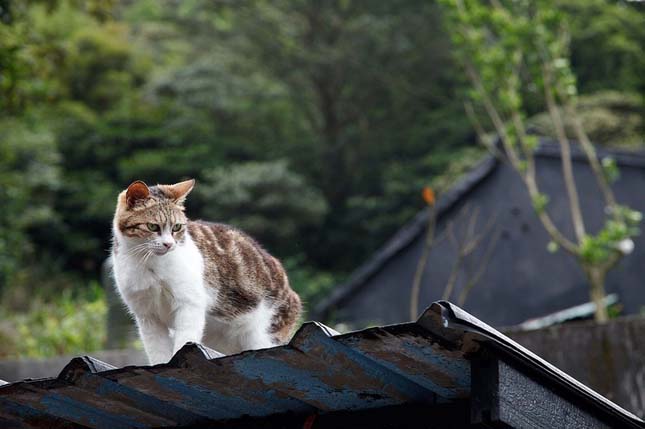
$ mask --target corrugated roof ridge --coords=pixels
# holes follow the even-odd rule
[[[68,413],[83,405],[87,414],[108,423],[124,424],[141,418],[162,419],[189,424],[212,419],[221,414],[208,412],[221,398],[217,391],[206,392],[202,386],[190,384],[192,371],[185,372],[187,379],[174,379],[177,370],[200,368],[216,379],[221,364],[210,366],[208,362],[227,361],[237,364],[249,359],[258,362],[284,360],[293,380],[304,370],[309,378],[330,377],[323,382],[331,391],[342,389],[353,396],[335,398],[336,404],[330,409],[355,409],[362,407],[388,405],[393,402],[424,398],[429,402],[436,393],[407,376],[391,369],[363,352],[359,342],[345,342],[353,337],[378,343],[388,343],[375,330],[385,331],[396,337],[419,334],[419,327],[430,333],[430,337],[441,340],[446,359],[458,350],[462,359],[478,351],[482,344],[488,344],[522,368],[535,374],[536,379],[556,383],[568,395],[575,395],[595,409],[623,422],[630,427],[645,428],[645,422],[608,400],[486,324],[449,302],[439,301],[434,303],[414,322],[356,331],[342,335],[318,322],[304,323],[288,345],[225,356],[198,344],[189,343],[177,352],[170,363],[153,366],[129,367],[119,369],[87,356],[72,359],[57,378],[34,381],[23,381],[0,387],[0,392],[9,394],[0,396],[0,405],[13,408],[4,410],[11,415],[19,416],[32,413],[40,418],[63,419],[67,414],[48,414],[48,408],[40,409],[29,402],[22,404],[10,394],[23,391],[39,394],[63,387],[70,386],[105,397],[106,405],[111,403],[117,407],[102,414],[91,402],[84,405],[82,398],[66,402],[65,393],[56,400],[61,404],[67,404]],[[148,374],[158,381],[160,377],[189,387],[192,393],[199,393],[197,401],[206,400],[196,405],[184,403],[186,392],[177,391],[179,403],[167,402],[163,396],[157,397],[137,385],[121,384],[115,376],[123,374],[138,376],[142,373]],[[264,366],[254,366],[249,373],[240,372],[241,377],[263,377]],[[128,408],[136,410],[138,414],[119,416],[115,410]],[[373,390],[382,398],[358,399],[361,391],[369,395]],[[424,336],[415,344],[420,352],[424,350]],[[344,408],[347,398],[354,398],[354,407]],[[233,408],[223,415],[235,416],[238,408],[236,403]],[[355,379],[352,368],[356,368],[364,379]],[[388,393],[378,391],[377,386],[388,386]],[[305,390],[292,398],[297,399],[310,393]],[[266,381],[268,388],[276,388],[275,381]],[[378,359],[387,359],[389,355],[380,354]],[[72,424],[79,420],[68,416]],[[304,360],[296,359],[301,352]],[[281,374],[272,374],[273,380]],[[361,380],[366,384],[355,384]],[[288,389],[299,389],[294,385]]]
[[[338,332],[318,322],[307,322],[296,332],[289,345],[308,354],[315,350],[319,350],[321,345],[331,351],[342,355],[361,367],[365,372],[383,380],[387,382],[391,389],[396,389],[399,394],[407,395],[417,398],[423,398],[427,401],[436,402],[436,395],[409,377],[391,369],[374,359],[338,341],[333,337],[342,336]]]

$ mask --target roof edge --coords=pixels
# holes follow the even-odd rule
[[[645,168],[645,151],[641,150],[634,150],[616,149],[594,146],[598,158],[611,157],[615,159],[616,163],[620,166]],[[556,140],[544,137],[540,137],[540,143],[535,152],[535,156],[549,158],[560,158],[560,147]],[[586,155],[578,142],[574,140],[570,140],[571,146],[571,155],[572,161],[586,163],[587,159]]]
[[[472,341],[468,341],[463,337],[470,335],[478,342],[490,344],[519,363],[527,369],[533,370],[589,404],[598,404],[609,414],[633,427],[640,428],[645,427],[645,422],[637,416],[614,403],[548,362],[526,348],[470,314],[454,304],[447,301],[436,301],[426,310],[417,323],[423,324],[422,319],[428,317],[425,313],[433,312],[435,319],[437,314],[441,314],[442,328],[449,331],[456,331],[450,335],[461,337],[463,347],[472,347]]]

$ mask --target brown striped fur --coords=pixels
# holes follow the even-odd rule
[[[277,310],[272,322],[271,331],[279,342],[286,342],[301,312],[301,303],[299,297],[290,287],[286,273],[279,261],[271,255],[251,237],[236,228],[223,224],[200,221],[189,221],[188,232],[204,257],[205,263],[204,279],[208,286],[218,288],[217,305],[211,312],[213,316],[225,320],[231,320],[254,309],[262,299],[267,299]]]

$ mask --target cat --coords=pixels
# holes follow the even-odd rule
[[[224,224],[188,220],[185,214],[184,202],[196,183],[193,179],[171,185],[147,186],[143,181],[135,181],[119,194],[113,224],[113,272],[118,291],[134,318],[149,361],[151,365],[167,362],[187,342],[201,343],[221,353],[230,354],[252,349],[266,348],[287,343],[301,312],[301,302],[299,297],[290,287],[287,276],[280,262],[266,251],[252,238],[238,229]]]

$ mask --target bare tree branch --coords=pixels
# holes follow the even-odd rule
[[[497,159],[501,161],[506,161],[504,156],[495,145],[486,138],[485,131],[481,123],[478,119],[473,108],[472,103],[468,102],[464,102],[464,106],[467,116],[473,127],[480,143],[490,151]]]
[[[463,256],[459,251],[454,262],[447,282],[442,296],[442,300],[449,300],[455,285],[463,260]]]
[[[498,228],[494,233],[483,257],[478,269],[473,276],[469,279],[464,287],[461,291],[458,298],[458,305],[463,306],[468,296],[474,287],[479,281],[485,272],[492,257],[493,251],[496,246],[498,240],[501,235],[501,232]]]
[[[471,235],[472,238],[463,246],[463,251],[466,256],[473,252],[481,243],[483,240],[490,232],[493,228],[497,220],[497,215],[491,216],[489,220],[480,233]]]
[[[422,254],[417,264],[411,291],[410,304],[410,320],[414,320],[418,317],[419,297],[421,282],[430,252],[433,246],[435,233],[437,212],[436,205],[432,205],[429,209],[428,224]]]
[[[566,103],[565,107],[567,114],[572,120],[576,136],[588,160],[603,195],[607,205],[611,207],[617,206],[616,199],[599,162],[595,149],[589,139],[587,134],[584,129],[574,106]]]
[[[557,139],[560,146],[562,170],[568,197],[571,215],[574,229],[578,242],[581,242],[585,235],[584,221],[582,216],[577,189],[573,173],[570,146],[569,140],[566,135],[560,111],[553,94],[554,86],[552,81],[551,70],[548,64],[548,58],[543,58],[543,65],[542,69],[543,75],[545,99],[548,111],[555,129]]]
[[[493,227],[496,221],[496,216],[491,217],[480,233],[475,233],[476,225],[479,213],[479,206],[471,212],[465,231],[464,237],[460,239],[454,234],[454,224],[450,223],[447,228],[449,237],[456,250],[457,254],[441,299],[448,300],[452,294],[459,276],[460,270],[465,260],[479,245]],[[463,210],[464,215],[468,212],[466,206]]]

